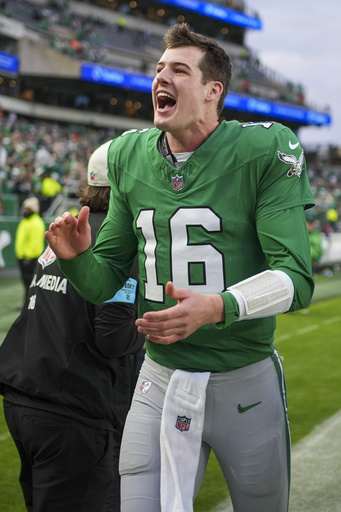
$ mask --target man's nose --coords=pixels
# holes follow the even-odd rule
[[[169,82],[170,78],[170,74],[167,68],[166,67],[159,71],[155,78],[158,83]]]

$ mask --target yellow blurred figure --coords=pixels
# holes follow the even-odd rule
[[[16,233],[15,244],[15,253],[17,258],[22,280],[25,288],[25,298],[26,298],[33,276],[36,263],[38,258],[44,249],[45,243],[45,238],[44,236],[46,228],[43,220],[39,214],[39,200],[35,197],[30,197],[23,202],[23,218],[19,223]]]

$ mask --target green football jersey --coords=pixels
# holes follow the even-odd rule
[[[113,190],[108,215],[98,235],[94,253],[107,277],[101,282],[102,270],[98,270],[98,284],[107,288],[105,294],[112,296],[111,286],[120,287],[125,280],[137,250],[139,262],[139,303],[140,315],[147,311],[163,309],[176,303],[165,294],[165,284],[171,280],[176,287],[185,288],[202,294],[223,292],[226,288],[268,268],[282,270],[289,274],[295,285],[295,296],[292,309],[299,309],[310,298],[304,290],[307,286],[312,290],[308,235],[302,208],[314,205],[306,172],[303,151],[294,133],[283,125],[275,123],[241,123],[233,121],[222,123],[200,147],[177,170],[159,153],[158,143],[161,133],[157,128],[128,131],[113,141],[108,151],[108,176]],[[147,353],[154,360],[167,366],[194,371],[228,371],[262,360],[273,352],[275,316],[261,319],[236,321],[224,329],[212,324],[204,326],[187,338],[168,346],[147,342]]]

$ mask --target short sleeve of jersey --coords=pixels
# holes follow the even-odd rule
[[[314,202],[310,187],[309,180],[306,171],[306,163],[303,149],[294,133],[286,127],[274,124],[273,126],[277,131],[274,137],[269,138],[269,146],[265,162],[262,158],[256,165],[263,165],[263,169],[259,168],[258,196],[257,205],[257,215],[259,216],[284,209],[299,206],[303,206],[305,209],[314,206]]]

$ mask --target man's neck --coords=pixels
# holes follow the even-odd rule
[[[219,122],[217,122],[209,131],[206,127],[203,131],[198,131],[192,132],[192,131],[177,133],[166,132],[167,142],[170,149],[172,153],[176,153],[193,152],[205,142],[209,137],[219,126]]]

